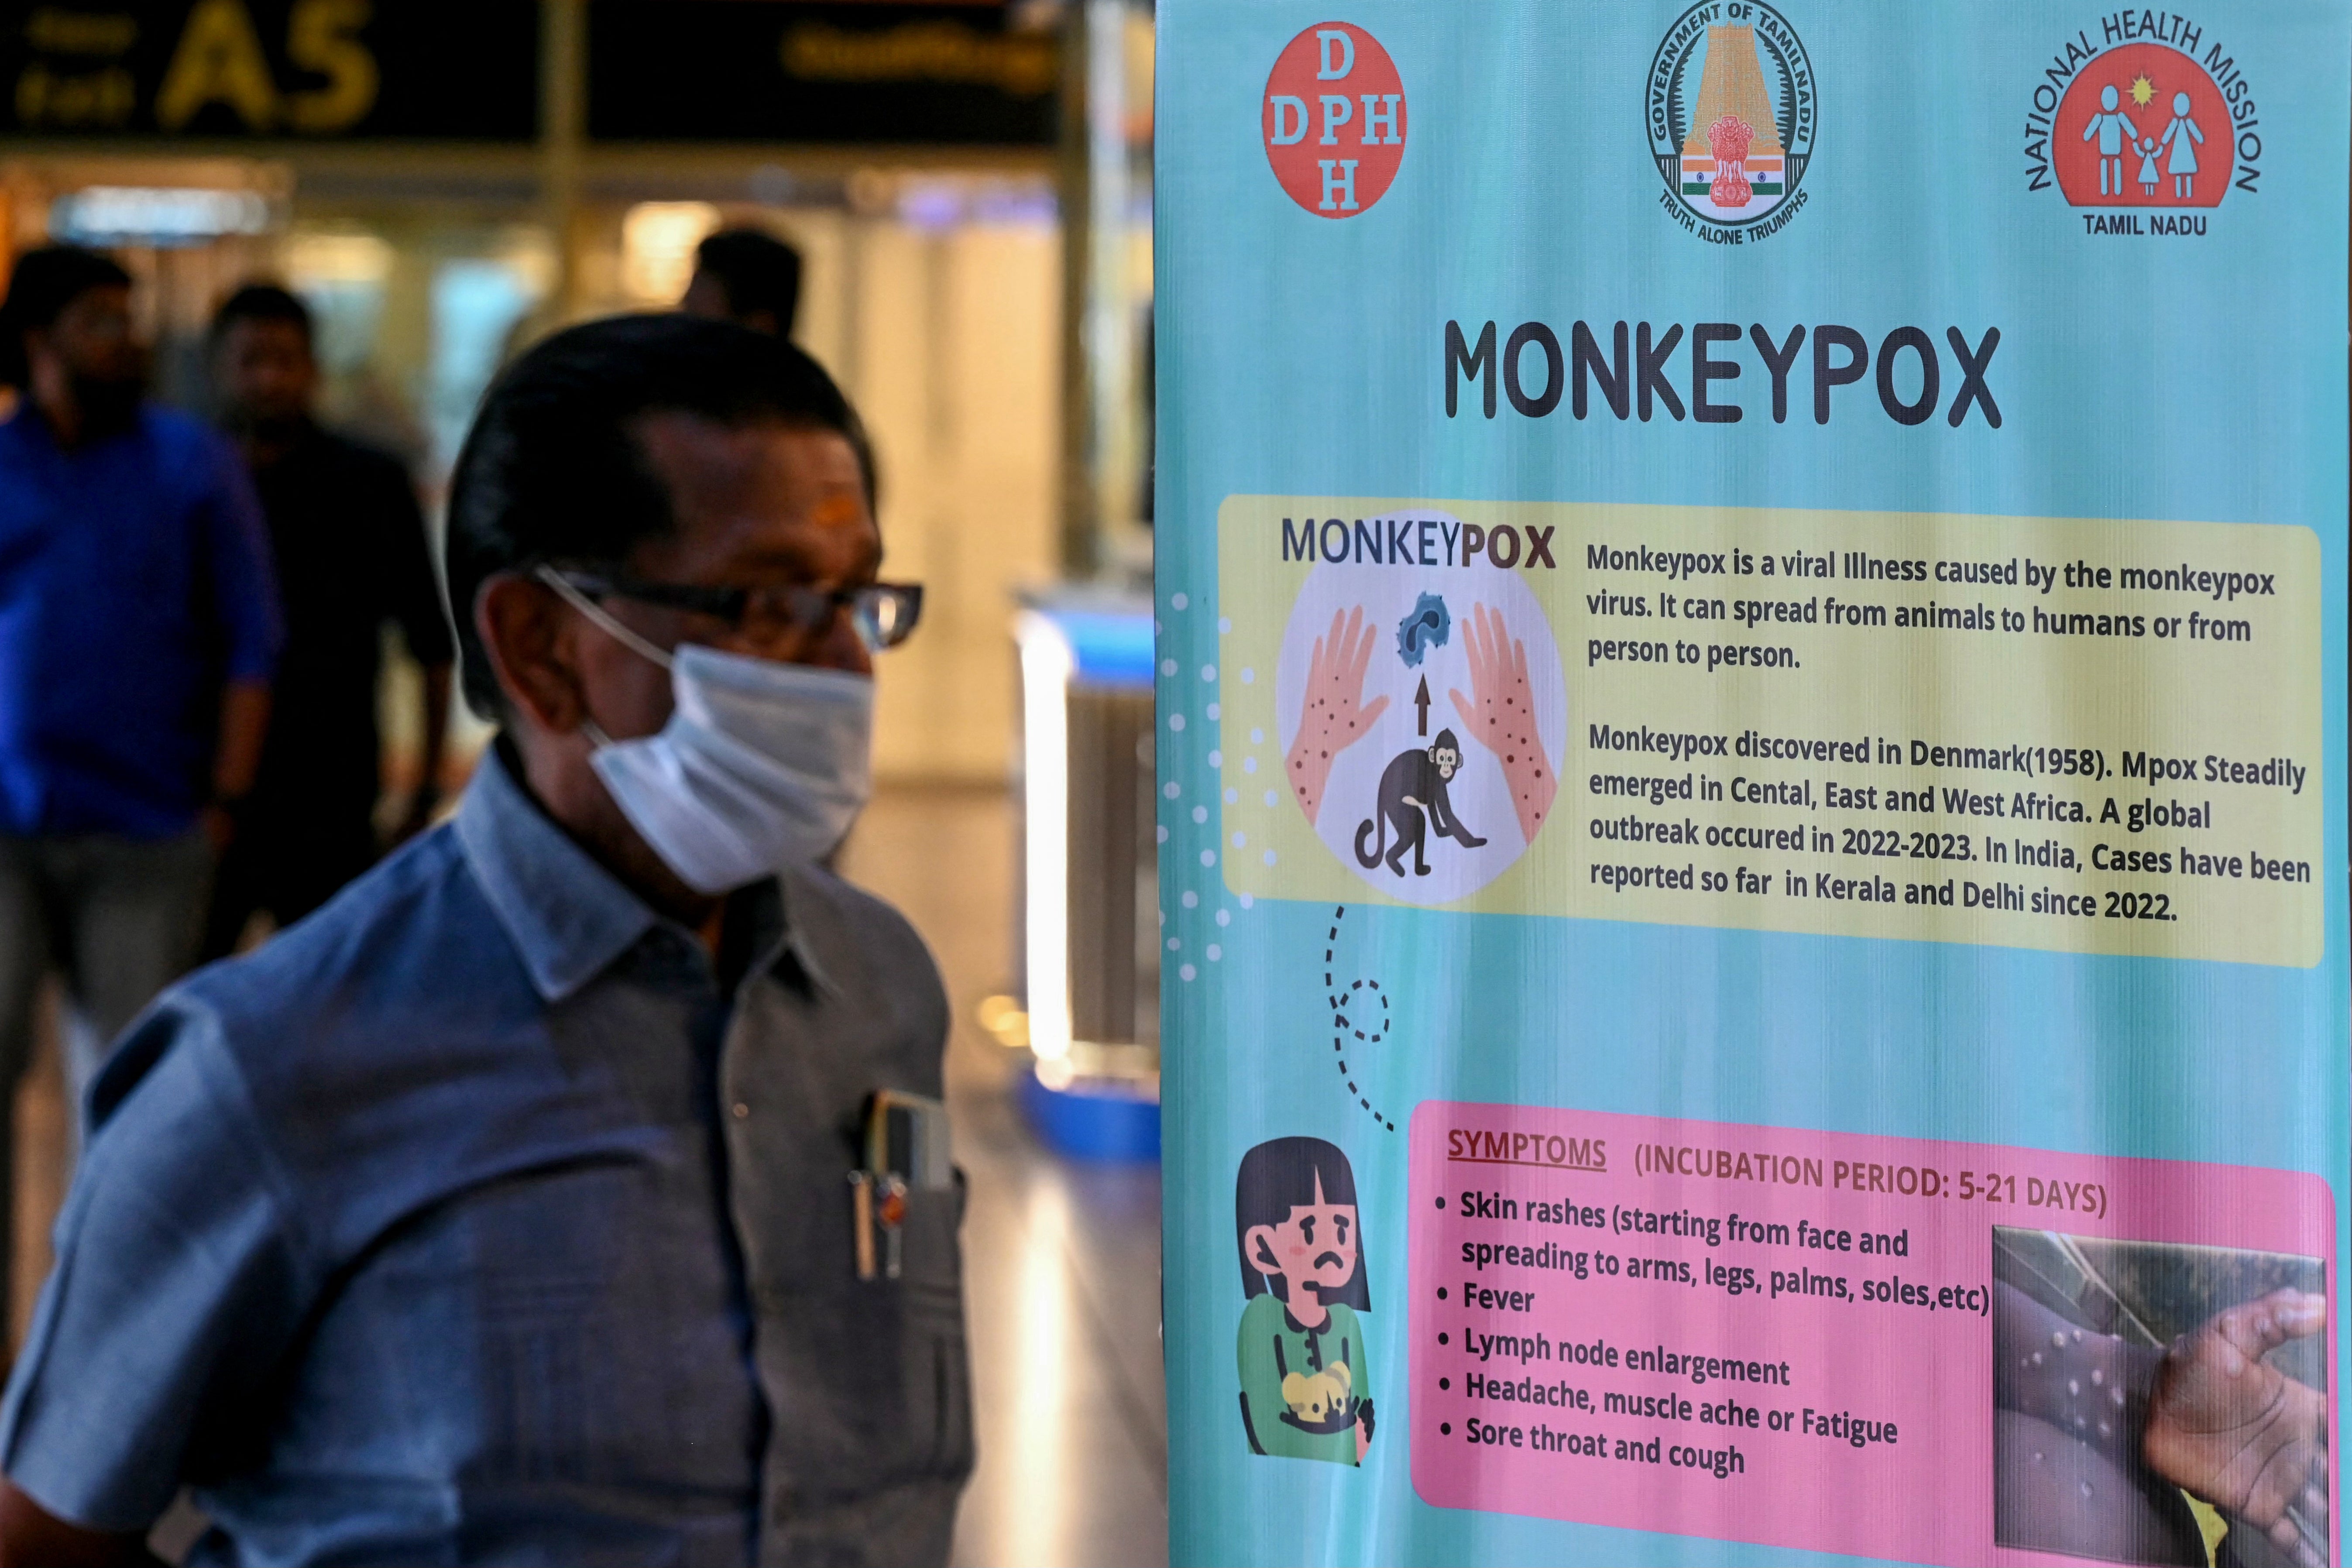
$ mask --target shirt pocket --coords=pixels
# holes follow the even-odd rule
[[[961,1478],[971,1470],[973,1456],[970,1366],[962,1298],[960,1230],[963,1206],[964,1177],[959,1169],[953,1188],[910,1191],[902,1228],[901,1279],[881,1283],[896,1286],[903,1300],[902,1348],[909,1435],[930,1432],[929,1454],[919,1463],[922,1474]]]
[[[971,1378],[963,1309],[959,1229],[963,1205],[961,1172],[954,1188],[909,1190],[900,1231],[900,1273],[894,1280],[883,1270],[887,1245],[877,1229],[875,1279],[857,1278],[846,1180],[836,1200],[838,1245],[814,1254],[837,1262],[783,1272],[754,1266],[752,1276],[761,1380],[775,1416],[771,1441],[806,1501],[844,1498],[920,1479],[961,1479],[974,1462]]]

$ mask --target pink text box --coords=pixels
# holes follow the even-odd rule
[[[1993,1539],[1992,1228],[2299,1255],[2326,1263],[2333,1319],[2334,1203],[2325,1181],[2309,1173],[1529,1108],[1426,1101],[1411,1122],[1410,1327],[1413,1486],[1428,1503],[1814,1550],[1958,1563],[2078,1561],[1998,1549]],[[1739,1361],[1759,1382],[1647,1369],[1658,1352]],[[1662,1414],[1601,1413],[1610,1394],[1668,1403]],[[1471,1398],[1472,1376],[1504,1380],[1526,1399]],[[1732,1237],[1738,1224],[1790,1227],[1785,1245]],[[1657,1444],[1657,1461],[1615,1456],[1619,1438]],[[1904,1256],[1862,1251],[1864,1237],[1900,1238]],[[1660,1229],[1627,1229],[1628,1216],[1659,1216]],[[2327,1378],[2329,1441],[2336,1431],[2334,1375]],[[1832,1435],[1807,1435],[1807,1411]],[[1580,1451],[1603,1435],[1605,1458]]]

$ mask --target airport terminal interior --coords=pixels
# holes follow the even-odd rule
[[[903,908],[937,954],[955,1008],[947,1073],[955,1158],[971,1181],[963,1238],[980,1458],[958,1521],[958,1563],[1145,1563],[1166,1561],[1165,1404],[1158,1345],[1157,933],[1150,829],[1150,11],[1124,0],[883,5],[588,0],[322,8],[319,0],[65,1],[26,9],[0,63],[0,254],[60,239],[104,249],[131,269],[163,399],[205,410],[205,326],[222,298],[247,279],[282,281],[312,309],[329,422],[405,460],[433,519],[472,412],[499,366],[555,327],[608,312],[674,309],[708,234],[748,226],[789,241],[805,262],[795,339],[836,375],[873,432],[887,576],[926,585],[920,633],[880,669],[875,759],[879,790],[840,857],[845,874]],[[22,1343],[70,1154],[54,1032],[18,1099],[18,1267],[9,1331]],[[385,822],[417,780],[416,673],[387,634]],[[725,80],[685,84],[642,44],[652,11],[681,28]],[[819,108],[723,117],[779,58]],[[489,733],[460,710],[444,784],[453,800]],[[473,38],[468,80],[433,79],[436,29]]]

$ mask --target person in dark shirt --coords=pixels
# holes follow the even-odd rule
[[[394,621],[422,668],[422,770],[396,837],[405,839],[426,825],[436,808],[449,702],[452,647],[414,488],[399,461],[320,428],[312,414],[318,378],[309,310],[285,289],[256,284],[240,289],[221,307],[211,330],[211,357],[222,422],[245,456],[265,511],[286,609],[288,637],[259,773],[219,869],[205,941],[206,958],[231,952],[253,913],[267,910],[282,929],[307,916],[375,861],[381,849],[373,817],[381,787],[377,693],[382,626]]]
[[[792,337],[801,287],[802,259],[797,249],[759,230],[737,227],[708,236],[697,248],[697,268],[679,306],[688,314],[727,321],[788,342]]]

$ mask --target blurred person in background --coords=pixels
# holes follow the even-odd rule
[[[313,416],[319,381],[310,310],[284,288],[255,283],[235,291],[215,314],[208,343],[218,416],[247,463],[267,519],[288,630],[274,695],[271,725],[253,788],[236,811],[236,832],[218,868],[205,946],[207,959],[232,952],[252,915],[266,910],[281,930],[314,910],[379,857],[375,812],[382,785],[377,687],[383,626],[396,623],[422,674],[420,696],[421,770],[394,837],[402,840],[423,829],[437,806],[454,650],[413,485],[400,461],[321,428]]]
[[[697,268],[679,306],[688,314],[730,321],[788,341],[793,334],[801,287],[802,258],[796,248],[756,228],[722,229],[702,239],[697,250]]]
[[[446,574],[468,702],[502,725],[451,823],[411,842],[301,926],[175,987],[126,1038],[91,1095],[95,1132],[60,1221],[58,1259],[0,1412],[0,1563],[127,1563],[183,1484],[213,1522],[194,1562],[941,1564],[972,1448],[954,1186],[896,1190],[856,1229],[864,1131],[877,1089],[938,1097],[949,1014],[932,959],[901,916],[818,868],[867,796],[873,654],[912,628],[919,592],[880,583],[870,468],[857,416],[814,361],[772,337],[675,314],[613,320],[568,330],[529,352],[491,389],[459,459],[450,497]]]
[[[0,378],[23,391],[16,411],[0,428],[0,1268],[13,1257],[13,1093],[32,1052],[38,988],[52,971],[64,979],[66,1075],[75,1107],[108,1042],[196,956],[215,852],[226,844],[260,756],[281,629],[265,538],[252,492],[232,451],[201,424],[145,402],[146,352],[132,331],[130,278],[111,260],[86,250],[49,247],[19,258],[0,311]]]

